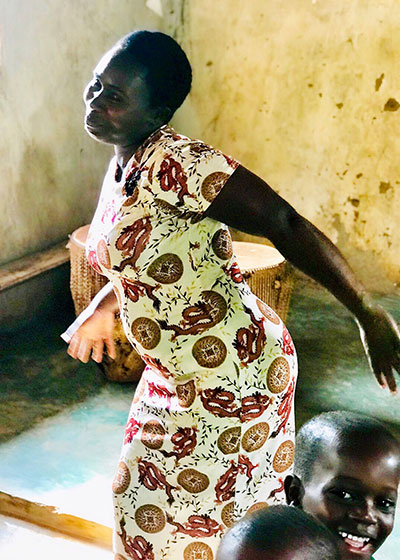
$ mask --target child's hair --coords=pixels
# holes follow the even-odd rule
[[[278,560],[283,553],[300,549],[305,552],[307,560],[341,560],[339,542],[335,535],[313,517],[298,508],[282,505],[278,505],[263,509],[243,518],[234,525],[223,538],[217,556],[217,560],[231,556],[230,550],[239,550],[244,551],[247,560],[253,560],[253,556],[249,556],[249,551],[254,551],[254,558],[263,559],[262,551],[270,558]]]
[[[336,448],[339,453],[345,453],[349,451],[357,453],[357,442],[367,439],[373,443],[385,441],[389,445],[395,444],[400,450],[400,446],[397,440],[383,423],[369,416],[347,411],[331,411],[314,417],[303,425],[296,437],[294,473],[305,483],[309,482],[312,476],[314,464],[332,447]]]

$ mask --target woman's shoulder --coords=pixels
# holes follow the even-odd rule
[[[201,140],[191,138],[175,131],[171,126],[164,126],[151,143],[143,156],[142,163],[149,169],[148,176],[153,188],[157,189],[158,184],[164,198],[178,207],[184,207],[188,210],[200,213],[204,212],[227,180],[240,163]]]

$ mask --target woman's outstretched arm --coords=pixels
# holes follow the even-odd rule
[[[344,258],[334,244],[316,227],[298,213],[264,181],[244,167],[239,166],[229,179],[207,211],[207,216],[249,234],[267,237],[290,263],[325,287],[344,305],[352,312],[356,319],[360,329],[361,338],[371,366],[379,384],[383,387],[388,386],[391,392],[397,391],[393,370],[400,372],[400,336],[398,328],[392,317],[373,301]]]

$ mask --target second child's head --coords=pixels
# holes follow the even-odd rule
[[[324,523],[344,544],[345,560],[369,560],[374,552],[380,547],[393,529],[398,487],[400,480],[400,444],[382,423],[370,417],[343,411],[336,411],[319,415],[307,422],[297,434],[294,473],[285,480],[285,488],[288,503],[298,506]]]
[[[239,520],[224,536],[218,549],[216,560],[341,560],[340,550],[341,546],[333,534],[321,523],[311,516],[297,508],[281,505],[260,510]]]

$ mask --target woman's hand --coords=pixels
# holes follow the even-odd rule
[[[108,355],[115,360],[116,355],[116,351],[113,339],[114,319],[115,316],[113,311],[102,309],[97,309],[78,329],[71,338],[67,352],[72,357],[86,363],[91,356],[94,361],[100,363],[103,358],[103,352],[107,349]]]
[[[368,309],[368,313],[362,322],[357,321],[360,331],[361,339],[369,361],[369,363],[379,384],[383,388],[388,387],[391,393],[397,393],[397,386],[393,371],[394,369],[400,374],[400,334],[398,326],[390,314],[378,305],[373,305]]]

